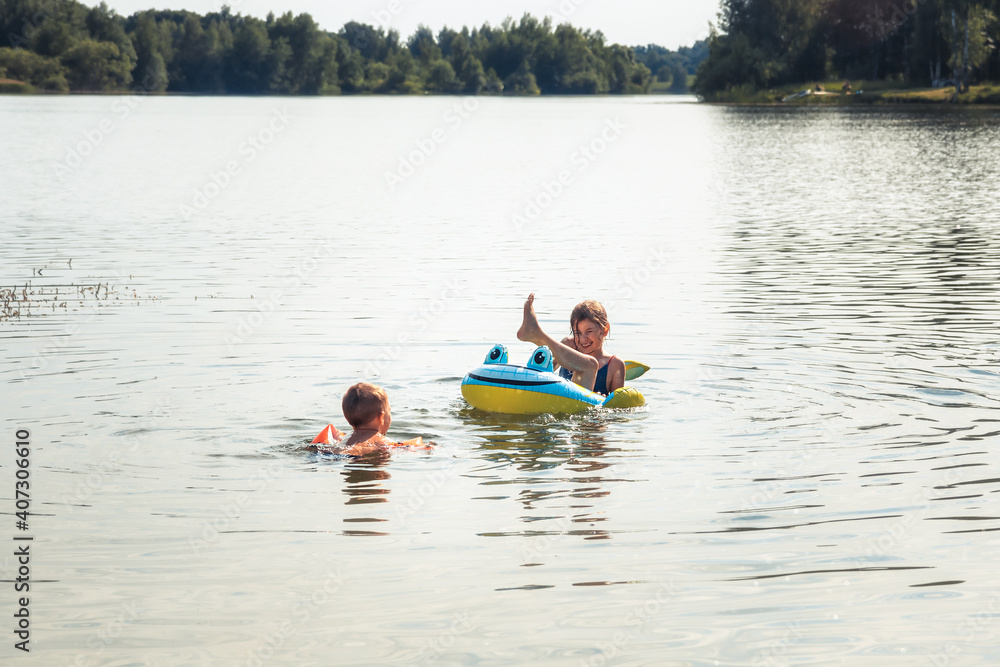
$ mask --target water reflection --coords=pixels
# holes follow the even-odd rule
[[[609,463],[592,461],[587,458],[600,458],[611,452],[619,452],[618,448],[610,447],[606,438],[609,422],[595,411],[573,417],[546,415],[535,416],[497,415],[468,408],[461,411],[461,418],[473,429],[473,435],[484,440],[478,444],[481,458],[492,462],[515,466],[518,470],[527,471],[547,470],[564,465],[593,466],[595,471],[608,467]]]
[[[341,473],[344,483],[342,491],[347,495],[346,506],[388,503],[391,491],[386,484],[390,478],[390,473],[384,468],[390,459],[387,455],[382,457],[369,457],[365,459],[345,463],[345,468]],[[341,534],[345,536],[361,537],[388,536],[388,532],[363,529],[359,526],[344,529]],[[371,516],[347,516],[342,521],[347,524],[377,524],[387,522],[387,519]]]
[[[313,462],[343,465],[343,470],[339,473],[343,481],[342,493],[347,496],[344,506],[362,508],[369,505],[373,509],[385,509],[384,504],[389,503],[391,491],[388,485],[391,476],[387,468],[391,460],[390,455],[378,456],[371,456],[359,459],[338,455],[313,452],[310,456]],[[340,532],[345,536],[388,536],[388,532],[361,529],[365,524],[379,524],[388,523],[388,519],[376,516],[357,515],[350,513],[341,520],[350,527]],[[296,446],[289,451],[296,451],[300,448]]]
[[[390,477],[388,471],[383,469],[388,458],[380,460],[371,460],[348,463],[342,473],[345,484],[343,492],[349,497],[345,504],[350,505],[388,502],[388,495],[391,491],[383,485]]]
[[[606,527],[610,518],[595,510],[596,500],[610,497],[612,484],[631,481],[622,471],[627,450],[613,444],[609,431],[613,425],[633,419],[642,413],[592,410],[580,415],[503,416],[466,408],[461,416],[480,440],[478,456],[488,464],[473,469],[470,474],[481,479],[480,484],[491,489],[491,494],[475,498],[479,500],[514,500],[526,513],[518,520],[532,527],[490,531],[479,534],[488,537],[529,537],[572,535],[588,540],[608,540],[615,531]]]

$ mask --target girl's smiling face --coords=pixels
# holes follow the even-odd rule
[[[607,333],[594,321],[587,319],[583,319],[578,321],[574,327],[573,332],[574,341],[578,350],[585,354],[593,354],[602,349],[603,343]]]

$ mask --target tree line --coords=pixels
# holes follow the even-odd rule
[[[913,86],[952,85],[965,90],[972,83],[1000,80],[1000,54],[998,50],[1000,0],[722,0],[718,28],[713,30],[708,46],[709,54],[699,68],[694,89],[707,99],[719,99],[734,91],[753,91],[787,84],[840,79],[863,79],[871,81],[891,81]]]
[[[270,14],[264,19],[232,13],[229,6],[203,16],[193,12],[147,10],[123,18],[103,3],[92,8],[74,0],[0,0],[0,34],[7,43],[0,47],[0,79],[10,78],[50,92],[127,90],[208,94],[294,94],[315,95],[367,93],[406,94],[639,94],[648,92],[655,81],[668,84],[671,91],[682,92],[707,50],[705,43],[675,52],[653,45],[636,49],[607,42],[603,34],[524,15],[518,22],[509,18],[495,27],[432,30],[422,25],[405,41],[397,31],[351,21],[336,32],[322,30],[309,14]]]

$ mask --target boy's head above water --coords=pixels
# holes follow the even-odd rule
[[[382,434],[386,434],[391,424],[391,417],[389,401],[386,392],[379,386],[363,382],[351,386],[345,393],[342,400],[342,407],[345,418],[355,430],[368,429],[376,430]]]

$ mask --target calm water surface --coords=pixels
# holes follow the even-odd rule
[[[633,665],[861,664],[972,665],[1000,662],[1000,511],[998,285],[1000,274],[1000,114],[994,110],[720,108],[667,99],[276,99],[1,97],[0,282],[9,299],[0,328],[3,450],[0,498],[12,538],[15,431],[32,431],[32,653],[14,652],[11,631],[16,596],[9,583],[0,597],[8,634],[0,655],[46,665],[276,664]],[[588,296],[608,304],[614,329],[608,350],[653,366],[636,384],[648,399],[645,410],[566,417],[500,418],[470,409],[460,397],[460,378],[500,341],[521,361],[533,348],[514,339],[523,299],[532,290],[547,329],[567,332],[571,306]],[[396,437],[430,436],[439,448],[369,465],[311,454],[301,449],[328,421],[344,428],[339,396],[361,378],[380,382],[391,394]],[[9,555],[1,578],[17,576]]]

